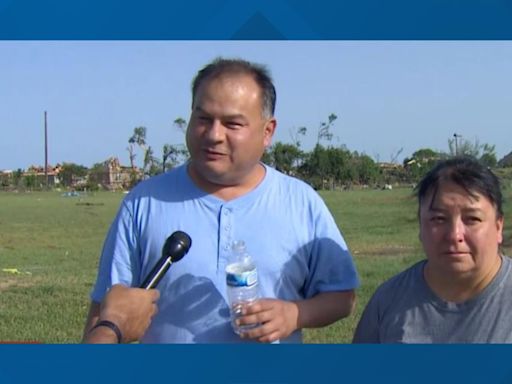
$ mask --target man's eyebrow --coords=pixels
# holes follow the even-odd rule
[[[202,107],[198,105],[196,105],[193,110],[199,112],[203,113],[207,113],[204,109],[200,108]]]
[[[230,114],[232,115],[228,115],[222,116],[222,119],[226,120],[233,119],[246,119],[246,116],[242,114]],[[199,106],[195,106],[197,107],[194,107],[194,111],[200,113],[204,114],[209,116],[210,114]]]
[[[223,117],[226,119],[245,119],[245,116],[242,114],[231,114],[233,115],[227,115]]]

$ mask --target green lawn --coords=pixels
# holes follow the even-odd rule
[[[124,194],[103,192],[81,197],[63,197],[57,192],[11,193],[2,192],[0,196],[0,341],[37,341],[45,343],[73,343],[79,341],[89,302],[88,295],[96,276],[98,257],[106,231]],[[340,343],[349,342],[361,311],[378,284],[423,257],[417,235],[416,203],[409,188],[390,191],[371,190],[334,192],[323,192],[322,195],[330,208],[352,251],[361,277],[362,285],[358,292],[358,303],[355,315],[326,328],[306,331],[306,341],[313,343]],[[511,230],[506,230],[507,246],[511,241]],[[507,209],[506,217],[511,217]]]

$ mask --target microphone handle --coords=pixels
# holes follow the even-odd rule
[[[166,258],[161,258],[157,264],[153,268],[142,284],[141,283],[140,288],[143,288],[147,290],[155,288],[159,282],[163,277],[169,268],[172,263],[171,256]]]

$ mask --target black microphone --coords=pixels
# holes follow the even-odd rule
[[[150,289],[155,288],[167,271],[173,262],[176,262],[182,259],[189,250],[191,246],[192,241],[189,235],[181,231],[176,231],[168,237],[162,249],[162,256],[158,262],[153,268],[142,284],[141,283],[140,288]]]

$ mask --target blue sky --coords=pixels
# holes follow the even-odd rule
[[[302,126],[309,128],[302,146],[309,151],[315,143],[317,127],[331,112],[339,116],[333,128],[333,145],[345,144],[349,149],[365,153],[379,161],[387,161],[403,147],[399,160],[424,147],[448,151],[448,139],[456,133],[471,141],[494,144],[499,158],[512,151],[512,140],[508,139],[512,126],[512,41],[193,41],[0,41],[0,169],[16,169],[44,163],[44,110],[48,112],[50,163],[74,162],[88,167],[111,156],[118,156],[123,164],[128,164],[127,141],[136,126],[147,126],[148,142],[159,156],[164,143],[179,144],[184,142],[184,135],[171,126],[175,118],[181,117],[188,121],[190,106],[190,83],[197,70],[217,56],[240,57],[268,65],[274,78],[278,96],[276,112],[278,127],[275,140],[290,141],[290,130]],[[139,153],[136,161],[140,164],[143,156]]]

